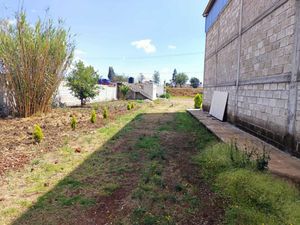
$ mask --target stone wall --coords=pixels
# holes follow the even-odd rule
[[[291,84],[294,75],[295,37],[297,17],[296,11],[297,7],[296,0],[231,0],[219,16],[217,20],[207,33],[205,61],[204,90],[204,109],[209,110],[212,97],[214,91],[226,91],[230,94],[227,109],[227,120],[251,132],[277,146],[299,156],[300,152],[296,148],[297,143],[300,139],[300,111],[297,111],[292,141],[287,143],[287,138],[291,136],[290,132],[293,110],[290,106],[294,103],[293,95],[291,89]],[[300,95],[299,91],[297,105],[300,110]],[[241,27],[240,26],[240,12],[242,12]],[[300,84],[296,85],[300,92]]]

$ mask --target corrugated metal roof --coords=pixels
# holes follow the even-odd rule
[[[209,13],[214,4],[216,0],[209,0],[209,1],[203,13],[203,16],[206,17]]]

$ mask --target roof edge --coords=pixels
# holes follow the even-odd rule
[[[217,0],[209,0],[209,1],[202,15],[204,16],[202,17],[207,17],[211,9],[216,1]]]

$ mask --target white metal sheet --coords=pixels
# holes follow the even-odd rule
[[[209,114],[218,119],[222,121],[224,120],[224,116],[227,103],[228,96],[228,92],[226,92],[214,91],[212,100]]]

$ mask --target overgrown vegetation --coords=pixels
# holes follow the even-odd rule
[[[77,126],[77,122],[78,123],[76,118],[73,114],[71,117],[71,126],[72,130],[75,130]]]
[[[28,22],[25,12],[22,11],[16,14],[16,24],[3,23],[0,27],[0,58],[4,64],[5,84],[8,91],[8,101],[12,112],[22,117],[27,117],[37,113],[43,113],[48,111],[51,104],[52,98],[55,91],[59,85],[67,68],[70,64],[73,56],[74,46],[72,39],[69,33],[63,26],[62,20],[57,25],[50,19],[39,19],[34,25]]]
[[[42,129],[39,125],[35,124],[34,127],[33,134],[33,138],[35,142],[40,143],[44,137],[44,135]]]
[[[194,99],[194,105],[195,109],[201,109],[202,108],[203,96],[202,94],[197,94]]]
[[[75,65],[75,67],[66,79],[67,81],[67,85],[76,97],[81,100],[81,105],[85,105],[88,99],[93,98],[98,94],[98,84],[99,76],[95,70],[92,66],[85,66],[83,62],[82,61],[78,61]]]
[[[91,123],[95,123],[96,121],[96,111],[94,110],[92,110],[91,114],[91,118],[90,119]]]
[[[267,152],[258,155],[254,150],[247,153],[239,151],[235,145],[219,144],[208,148],[204,151],[200,153],[196,160],[201,168],[203,174],[214,187],[216,191],[226,199],[228,199],[229,205],[226,211],[225,224],[243,224],[247,225],[258,224],[300,224],[300,198],[298,190],[293,186],[286,182],[275,178],[266,172],[260,172],[265,169],[269,159]]]

